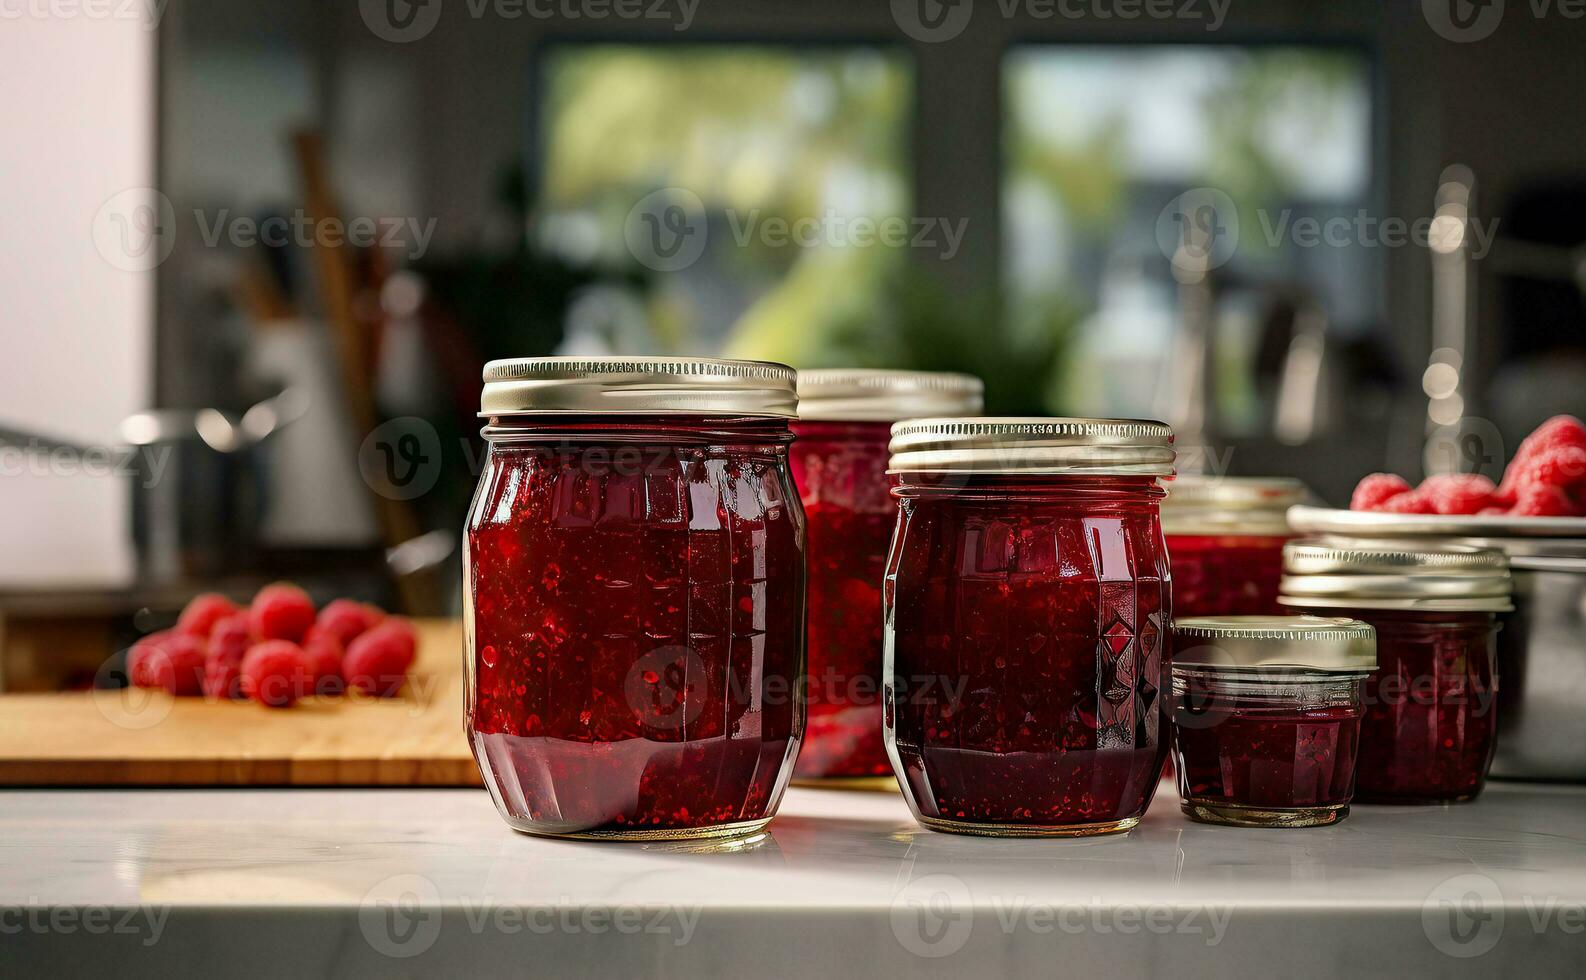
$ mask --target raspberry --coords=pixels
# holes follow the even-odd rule
[[[1472,515],[1488,505],[1496,488],[1490,479],[1478,474],[1445,474],[1428,477],[1415,492],[1427,500],[1435,513],[1446,515]]]
[[[1529,482],[1528,476],[1533,460],[1552,449],[1567,448],[1586,448],[1586,426],[1572,416],[1560,415],[1547,420],[1523,440],[1513,456],[1499,485],[1499,494],[1506,496],[1515,496],[1523,483]]]
[[[410,623],[399,617],[391,617],[354,640],[348,649],[343,662],[343,673],[349,686],[368,694],[390,697],[396,694],[402,686],[407,671],[416,656],[416,634]]]
[[[241,664],[242,689],[248,698],[273,707],[288,707],[312,690],[312,679],[310,663],[300,647],[291,642],[277,639],[258,643],[249,649]]]
[[[1559,446],[1543,450],[1527,459],[1518,477],[1522,486],[1535,483],[1567,488],[1579,485],[1586,476],[1586,448],[1570,446]]]
[[[204,639],[208,638],[217,623],[239,611],[239,607],[228,598],[217,593],[203,593],[190,600],[178,618],[176,628],[178,632]]]
[[[298,644],[315,621],[315,611],[312,601],[302,589],[288,583],[276,583],[265,587],[255,596],[249,611],[253,634],[261,640],[284,639]]]
[[[134,645],[128,656],[127,667],[131,683],[138,687],[163,689],[174,695],[183,696],[197,695],[202,692],[205,657],[205,644],[196,637],[173,631],[164,631],[144,637]]]
[[[344,653],[342,644],[332,632],[317,624],[307,632],[302,649],[310,664],[314,693],[322,695],[332,695],[341,693],[345,687],[341,671]]]
[[[1354,490],[1350,504],[1352,510],[1377,510],[1388,500],[1411,490],[1410,485],[1402,478],[1394,474],[1374,473],[1362,479]]]
[[[243,697],[240,682],[240,666],[251,641],[247,613],[237,613],[218,622],[210,634],[209,647],[204,668],[203,693],[212,698],[235,699]]]
[[[361,634],[381,621],[385,616],[384,612],[374,606],[347,599],[336,599],[327,604],[319,613],[315,626],[332,634],[344,648]]]
[[[1408,493],[1397,494],[1373,509],[1382,512],[1406,514],[1430,514],[1434,512],[1432,501],[1415,490]]]
[[[1510,516],[1582,516],[1582,508],[1559,487],[1543,483],[1532,483],[1521,488],[1517,502],[1510,512]]]
[[[1586,449],[1586,425],[1573,416],[1561,415],[1548,419],[1522,441],[1511,462],[1527,460],[1548,450],[1563,447]]]

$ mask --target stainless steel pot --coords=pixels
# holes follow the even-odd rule
[[[1501,546],[1510,553],[1515,610],[1504,618],[1504,627],[1499,634],[1499,735],[1492,773],[1495,778],[1586,782],[1586,543],[1578,540],[1528,541],[1481,539],[1484,543]]]
[[[1513,611],[1499,615],[1503,626],[1498,635],[1499,731],[1492,774],[1495,778],[1586,782],[1586,519],[1406,515],[1299,507],[1289,510],[1289,522],[1297,532],[1374,539],[1410,539],[1422,544],[1453,543],[1501,549],[1508,556],[1513,580]]]
[[[125,480],[130,497],[131,529],[140,580],[154,582],[215,575],[247,569],[254,555],[257,528],[262,510],[259,446],[279,429],[301,416],[307,408],[305,399],[292,388],[252,406],[238,418],[215,409],[147,411],[128,416],[119,423],[120,444],[86,445],[31,431],[0,427],[0,443],[45,455],[61,452],[105,461],[107,470]]]

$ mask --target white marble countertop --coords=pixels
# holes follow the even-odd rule
[[[792,790],[766,836],[734,847],[560,842],[517,835],[501,822],[483,790],[0,790],[0,957],[8,976],[83,974],[319,976],[871,977],[898,975],[1233,976],[1586,975],[1586,788],[1495,783],[1475,804],[1420,808],[1358,807],[1335,828],[1250,830],[1189,824],[1166,784],[1141,826],[1126,835],[1086,840],[976,839],[919,830],[896,794]]]

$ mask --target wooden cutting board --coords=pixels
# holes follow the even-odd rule
[[[454,620],[418,621],[420,641],[417,658],[402,697],[387,699],[352,696],[308,699],[289,709],[271,709],[249,702],[215,702],[140,690],[0,695],[0,785],[329,785],[480,786],[464,729],[460,623]]]

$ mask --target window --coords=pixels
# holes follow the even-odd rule
[[[535,241],[570,264],[597,267],[601,275],[571,305],[562,351],[576,353],[692,353],[769,358],[809,366],[845,356],[838,338],[875,310],[886,278],[904,260],[900,250],[865,232],[876,222],[909,214],[908,126],[913,78],[903,56],[872,48],[571,45],[553,48],[544,65]]]
[[[1287,348],[1289,312],[1316,309],[1333,337],[1360,336],[1381,321],[1382,253],[1362,221],[1372,199],[1371,63],[1358,51],[1334,48],[1143,45],[1137,46],[1030,46],[1009,53],[1004,71],[1003,279],[1012,306],[1059,300],[1080,310],[1048,406],[1057,412],[1172,418],[1162,405],[1185,312],[1170,257],[1185,217],[1206,217],[1237,233],[1237,245],[1214,255],[1216,289],[1210,324],[1213,381],[1207,398],[1224,434],[1251,433],[1271,421],[1262,379]],[[1224,195],[1217,209],[1180,212],[1179,195],[1192,189]],[[1312,221],[1343,232],[1328,241],[1312,241]]]

